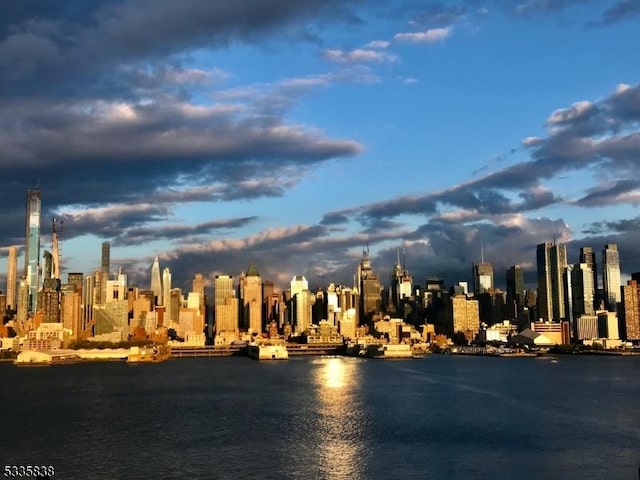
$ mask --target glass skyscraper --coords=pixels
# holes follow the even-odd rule
[[[35,313],[37,306],[37,292],[39,288],[39,269],[40,247],[40,228],[41,206],[41,190],[38,188],[27,190],[26,205],[25,256],[24,276],[28,285],[29,292],[28,297],[28,311]]]

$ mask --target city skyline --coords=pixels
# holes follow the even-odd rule
[[[171,271],[173,285],[184,286],[200,271],[210,285],[216,274],[236,275],[254,261],[262,277],[281,287],[302,274],[313,284],[350,283],[364,247],[370,249],[373,268],[385,284],[401,247],[406,254],[406,265],[417,283],[429,275],[442,275],[448,283],[472,279],[471,266],[483,257],[493,265],[496,286],[504,288],[506,269],[521,264],[527,285],[536,285],[536,245],[554,240],[566,245],[570,263],[578,262],[578,249],[589,245],[598,253],[608,244],[618,245],[622,284],[640,267],[638,202],[640,145],[640,65],[634,62],[639,6],[627,1],[427,2],[234,2],[233,7],[167,0],[153,4],[135,1],[66,2],[64,9],[10,1],[0,23],[0,63],[6,74],[0,80],[0,167],[4,176],[0,251],[3,285],[11,245],[20,247],[18,266],[24,263],[24,195],[28,189],[41,188],[41,250],[51,249],[51,219],[65,221],[59,247],[62,271],[88,274],[101,265],[100,244],[111,242],[111,271],[123,267],[134,282],[144,285],[154,258]]]

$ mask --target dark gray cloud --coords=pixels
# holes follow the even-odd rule
[[[137,245],[151,242],[159,240],[165,240],[185,242],[195,242],[197,237],[203,237],[214,233],[223,234],[231,230],[245,226],[256,220],[256,217],[245,217],[225,220],[218,220],[200,223],[195,225],[162,225],[143,227],[130,227],[126,229],[121,229],[116,237],[113,238],[112,243],[117,246]]]
[[[592,206],[613,205],[618,204],[622,201],[630,194],[637,193],[636,199],[640,202],[640,179],[632,180],[620,180],[599,185],[588,190],[586,194],[575,202],[576,205],[588,207]]]
[[[523,263],[533,254],[530,246],[567,231],[563,222],[525,220],[521,215],[565,200],[544,187],[544,181],[565,172],[587,169],[612,172],[619,197],[634,190],[623,185],[624,174],[636,182],[640,87],[621,87],[610,97],[553,112],[547,123],[548,135],[529,145],[530,159],[443,191],[405,197],[326,214],[321,225],[269,230],[251,237],[207,242],[202,237],[223,231],[229,234],[253,221],[253,217],[208,222],[192,226],[174,224],[173,209],[177,203],[222,201],[283,195],[310,168],[332,158],[358,155],[362,147],[356,140],[333,138],[309,125],[294,124],[286,118],[302,96],[335,83],[374,83],[380,80],[366,67],[344,68],[337,72],[223,90],[228,73],[218,69],[201,70],[190,68],[189,53],[193,48],[214,49],[237,43],[272,45],[279,41],[316,41],[324,23],[359,21],[352,8],[359,1],[311,0],[307,2],[242,0],[231,3],[196,0],[134,0],[46,2],[7,0],[0,16],[0,170],[3,179],[0,245],[22,243],[24,191],[38,182],[43,189],[43,230],[53,215],[64,217],[68,239],[90,233],[113,241],[115,247],[159,239],[182,239],[180,248],[162,258],[178,278],[190,279],[194,271],[237,273],[237,267],[255,259],[264,276],[280,281],[283,271],[304,273],[318,283],[334,275],[348,284],[358,260],[351,252],[361,246],[406,242],[412,258],[425,261],[418,274],[453,272],[454,277],[466,275],[479,237],[485,241],[488,256],[495,247],[503,263]],[[435,28],[447,27],[481,11],[482,2],[468,1],[457,3],[406,3],[395,10],[419,24]],[[529,18],[563,11],[586,2],[529,0],[515,3],[503,1],[498,8]],[[611,24],[635,14],[630,2],[618,2],[602,16]],[[121,258],[133,275],[144,279],[151,261]],[[353,218],[361,222],[361,233],[341,238],[331,226],[344,226]],[[413,231],[395,219],[403,214],[420,215],[425,224]],[[612,200],[593,190],[577,203],[601,205]],[[375,259],[382,269],[390,269],[391,246]]]
[[[339,212],[331,212],[324,215],[321,221],[321,225],[339,225],[344,224],[349,222],[349,216]]]
[[[481,244],[484,248],[484,260],[493,264],[495,283],[500,288],[505,289],[505,272],[510,266],[517,264],[530,273],[535,271],[535,249],[537,244],[554,238],[569,239],[571,235],[567,225],[561,220],[551,220],[546,218],[530,219],[519,217],[508,222],[480,223],[469,225],[458,223],[445,223],[431,221],[421,226],[411,234],[405,235],[398,245],[384,249],[374,257],[374,262],[384,273],[383,280],[388,283],[388,275],[397,258],[397,248],[401,246],[406,254],[406,266],[412,275],[416,284],[424,284],[426,277],[435,275],[444,278],[447,285],[451,285],[460,281],[468,281],[471,289],[472,281],[472,264],[481,260]]]
[[[7,9],[10,13],[0,20],[0,64],[7,72],[0,81],[0,92],[14,89],[21,92],[37,91],[42,78],[47,78],[49,90],[66,91],[66,83],[99,76],[101,81],[118,83],[107,74],[140,61],[154,63],[193,48],[214,48],[236,43],[251,43],[266,37],[308,39],[310,35],[309,24],[321,22],[354,21],[356,17],[349,5],[355,2],[312,0],[303,2],[242,0],[230,4],[200,0],[136,0],[104,2],[84,2],[71,0],[64,7],[52,9],[30,2],[10,1]]]
[[[384,230],[375,232],[338,235],[330,228],[318,225],[300,225],[291,227],[270,229],[257,234],[242,238],[224,237],[212,240],[200,240],[189,243],[188,239],[178,244],[171,251],[159,252],[160,261],[171,269],[174,278],[190,279],[195,271],[202,272],[210,280],[215,274],[224,273],[236,276],[254,260],[263,279],[271,279],[279,289],[288,287],[292,276],[300,273],[308,279],[312,288],[325,287],[331,282],[352,285],[360,255],[354,255],[354,251],[359,252],[369,244],[376,245],[385,242],[399,242],[407,230]],[[143,280],[148,283],[148,267],[154,259],[150,256],[142,261],[130,258],[127,262],[127,271],[144,271]]]
[[[612,25],[616,23],[634,18],[640,15],[640,3],[635,0],[619,0],[602,13],[602,24],[607,25]]]
[[[229,74],[217,68],[202,70],[186,66],[193,48],[215,49],[234,43],[273,41],[308,41],[310,30],[326,23],[358,21],[349,2],[311,0],[307,2],[241,0],[232,4],[199,0],[122,0],[87,2],[72,0],[54,6],[44,2],[7,0],[0,16],[0,145],[0,174],[5,178],[0,216],[13,237],[0,238],[0,244],[10,243],[25,227],[13,212],[23,207],[25,190],[39,183],[43,190],[43,220],[64,213],[66,205],[90,206],[151,203],[165,204],[161,217],[148,211],[147,222],[169,219],[171,203],[198,201],[216,201],[279,196],[299,180],[307,167],[332,158],[356,155],[362,146],[353,140],[332,139],[310,125],[291,124],[285,117],[300,97],[317,88],[337,82],[374,81],[371,72],[349,68],[326,76],[285,80],[274,85],[261,86],[244,98],[202,102],[204,92],[218,91]],[[119,228],[145,221],[145,217],[123,214],[122,220],[111,223]],[[97,225],[99,234],[116,236],[115,228]],[[200,95],[197,104],[191,98]]]
[[[102,238],[111,239],[119,236],[132,225],[160,222],[169,218],[172,212],[169,206],[165,204],[154,204],[146,203],[133,205],[117,205],[79,210],[73,213],[64,214],[58,218],[64,223],[67,238],[72,238],[88,234],[92,234]],[[44,221],[41,228],[46,228]]]
[[[467,13],[468,9],[467,5],[457,5],[445,4],[441,2],[435,2],[424,5],[416,16],[414,22],[429,28],[440,28],[449,26],[454,24],[461,20]]]
[[[598,262],[601,262],[600,251],[608,244],[616,244],[619,252],[621,273],[628,276],[636,272],[640,272],[640,252],[637,247],[640,243],[640,219],[636,218],[632,219],[612,222],[604,229],[600,231],[594,231],[587,236],[568,243],[568,254],[571,262],[578,262],[579,248],[585,246],[591,246],[596,253]]]
[[[177,182],[217,187],[197,190],[201,199],[222,200],[281,195],[284,189],[299,178],[304,168],[331,158],[354,155],[360,151],[360,145],[354,141],[330,139],[320,132],[301,126],[287,125],[283,119],[244,116],[232,107],[217,106],[203,107],[167,99],[166,103],[151,105],[133,105],[96,102],[62,105],[34,104],[28,109],[21,105],[18,112],[10,108],[0,115],[0,173],[11,174],[12,180],[3,193],[16,204],[22,204],[25,189],[40,179],[48,209],[54,210],[65,204],[94,204],[119,202],[138,203],[158,193],[158,200],[188,200],[188,193],[174,190]],[[295,166],[297,175],[278,175],[288,172]],[[22,119],[18,124],[13,123],[15,118]]]
[[[636,217],[631,219],[609,220],[604,220],[592,223],[585,229],[585,233],[593,235],[600,234],[624,234],[637,231],[640,231],[640,217]]]
[[[554,14],[560,12],[577,5],[582,5],[592,3],[594,0],[523,0],[525,1],[509,2],[501,2],[515,14],[523,16],[541,15],[548,14]]]

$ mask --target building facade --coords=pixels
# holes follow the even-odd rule
[[[567,265],[567,259],[566,246],[563,244],[554,244],[546,242],[537,246],[536,254],[537,262],[538,292],[538,316],[544,321],[560,321],[566,318],[565,305],[565,278]]]
[[[26,210],[25,249],[24,258],[25,262],[24,271],[24,275],[29,289],[28,302],[28,311],[36,313],[37,307],[37,293],[39,288],[40,252],[41,201],[41,190],[38,188],[27,190]]]
[[[640,283],[633,279],[628,281],[626,285],[622,289],[622,301],[624,316],[624,325],[626,332],[626,339],[630,341],[640,341]]]
[[[602,252],[603,285],[605,301],[605,308],[609,311],[617,311],[617,306],[621,299],[621,280],[619,256],[618,248],[616,244],[607,244]]]

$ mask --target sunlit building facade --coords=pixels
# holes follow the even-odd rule
[[[163,305],[163,292],[161,278],[159,260],[158,256],[156,256],[153,263],[151,270],[151,278],[150,289],[153,293],[154,299],[154,305]]]
[[[17,248],[13,246],[9,248],[7,271],[7,285],[6,289],[7,295],[7,307],[14,310],[17,308],[17,296],[16,292],[17,284]]]
[[[37,293],[39,288],[40,250],[41,203],[41,190],[38,188],[27,190],[26,209],[26,218],[25,247],[24,258],[25,262],[24,273],[29,290],[28,301],[28,312],[35,312],[37,309]]]
[[[628,281],[626,285],[622,289],[622,300],[624,316],[624,325],[626,333],[626,339],[632,341],[640,341],[640,284],[634,279]]]

